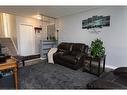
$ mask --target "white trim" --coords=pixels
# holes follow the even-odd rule
[[[41,60],[46,60],[46,58],[40,57]]]
[[[40,59],[41,58],[34,58],[36,59],[25,60],[25,62],[27,62],[36,61]]]
[[[108,65],[106,65],[105,68],[108,68],[115,69],[119,67]]]

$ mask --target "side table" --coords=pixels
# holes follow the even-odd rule
[[[18,68],[16,60],[13,58],[9,58],[11,59],[7,59],[5,63],[1,63],[0,66],[0,71],[3,71],[9,69],[13,69],[13,73],[15,81],[15,86],[17,90],[18,88]]]
[[[84,64],[83,62],[84,68],[83,66],[83,71],[86,71],[93,74],[96,74],[98,76],[105,71],[105,63],[106,55],[105,55],[102,57],[93,58],[91,55],[87,55],[86,57],[85,55]],[[94,69],[92,68],[93,62],[96,62],[97,70],[97,74],[91,71]],[[86,70],[86,66],[87,64],[89,69],[87,70]],[[101,70],[101,63],[102,65],[102,73]]]

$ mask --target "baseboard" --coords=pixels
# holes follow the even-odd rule
[[[46,58],[40,57],[41,60],[46,60]]]
[[[41,58],[38,58],[34,59],[27,60],[24,62],[29,62],[39,60]]]
[[[106,65],[105,68],[116,69],[117,67],[116,66]]]

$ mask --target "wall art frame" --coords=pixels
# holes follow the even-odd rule
[[[100,15],[102,16],[92,16],[92,17],[85,20],[82,20],[82,29],[86,29],[97,28],[107,27],[110,26],[110,16],[104,16]]]

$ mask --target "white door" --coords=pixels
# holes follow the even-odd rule
[[[20,34],[19,32],[20,36],[20,55],[25,56],[34,54],[35,50],[35,34],[33,28],[34,27],[30,25],[26,25],[22,24],[20,26]]]

